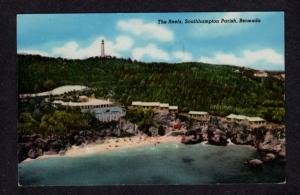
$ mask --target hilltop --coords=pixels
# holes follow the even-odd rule
[[[225,65],[217,65],[194,62],[173,64],[169,63],[146,63],[130,60],[132,59],[106,58],[90,58],[82,60],[70,60],[59,58],[42,57],[35,55],[18,55],[18,87],[19,93],[34,93],[49,90],[62,85],[74,84],[79,85],[85,85],[94,89],[95,97],[110,98],[127,105],[136,100],[141,101],[154,101],[165,102],[179,106],[180,111],[197,110],[204,110],[217,115],[223,116],[230,113],[243,114],[251,116],[260,116],[271,122],[280,123],[284,123],[284,81],[278,76],[282,72],[268,72],[269,76],[260,78],[254,76],[256,70],[233,66]]]

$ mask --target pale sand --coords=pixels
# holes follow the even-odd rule
[[[104,140],[95,142],[96,143],[92,143],[82,146],[73,146],[66,151],[65,154],[42,155],[35,159],[37,159],[46,159],[52,157],[58,157],[63,156],[72,157],[85,155],[92,154],[107,152],[112,151],[118,149],[124,149],[145,146],[149,145],[156,146],[157,144],[164,143],[180,143],[181,141],[181,136],[161,136],[157,137],[139,136],[132,136],[134,137],[114,138],[108,138]],[[23,162],[21,163],[30,161],[34,159],[27,158],[26,160],[22,161]],[[98,142],[103,142],[101,143]]]

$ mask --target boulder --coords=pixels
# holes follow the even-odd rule
[[[193,144],[198,142],[192,138],[194,138],[195,137],[191,135],[192,136],[183,136],[181,140],[181,143],[186,144]]]
[[[278,155],[283,158],[285,158],[286,154],[284,149],[284,152],[283,150],[279,152]]]
[[[264,158],[265,163],[266,162],[273,161],[276,157],[276,155],[272,153],[267,153],[265,157]]]
[[[30,149],[28,153],[28,157],[34,159],[38,157],[39,155],[39,151],[38,151],[35,149]]]
[[[150,131],[152,136],[157,136],[158,134],[158,128],[152,126],[152,127],[149,128],[149,132]]]
[[[251,159],[253,160],[249,160],[247,163],[250,167],[257,168],[261,168],[263,165],[263,161],[259,159]]]
[[[219,129],[215,129],[213,132],[210,128],[210,130],[208,130],[208,143],[215,145],[227,145],[228,141],[227,140],[226,134],[222,131]]]
[[[44,149],[46,149],[47,145],[47,140],[40,138],[36,138],[38,139],[34,140],[34,145],[39,148]]]
[[[57,152],[61,150],[62,148],[63,150],[65,146],[64,146],[62,141],[61,140],[57,140],[55,141],[54,141],[50,143],[49,144],[49,149]]]

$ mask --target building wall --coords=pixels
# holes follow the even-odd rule
[[[96,118],[101,121],[106,122],[114,121],[118,120],[122,117],[125,116],[126,112],[126,111],[121,108],[116,106],[112,106],[113,107],[92,108],[94,109],[83,109],[80,111],[85,112],[90,112],[94,113]]]

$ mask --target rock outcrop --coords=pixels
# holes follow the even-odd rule
[[[27,158],[31,158],[34,159],[44,154],[63,154],[67,149],[73,145],[79,146],[80,145],[89,143],[97,141],[97,140],[109,135],[114,134],[114,129],[113,132],[105,129],[99,132],[97,131],[91,131],[87,130],[83,131],[74,131],[65,135],[58,135],[44,136],[36,134],[30,135],[18,135],[18,148],[17,146],[18,153],[18,161],[21,162]],[[121,130],[120,136],[127,135],[125,136],[130,136],[133,134]]]
[[[259,159],[253,159],[246,162],[246,165],[247,163],[250,167],[257,168],[261,168],[263,165],[263,161],[262,161]]]
[[[208,129],[208,143],[215,145],[227,145],[228,141],[227,140],[226,133],[219,129],[215,129],[211,128],[212,129]]]

